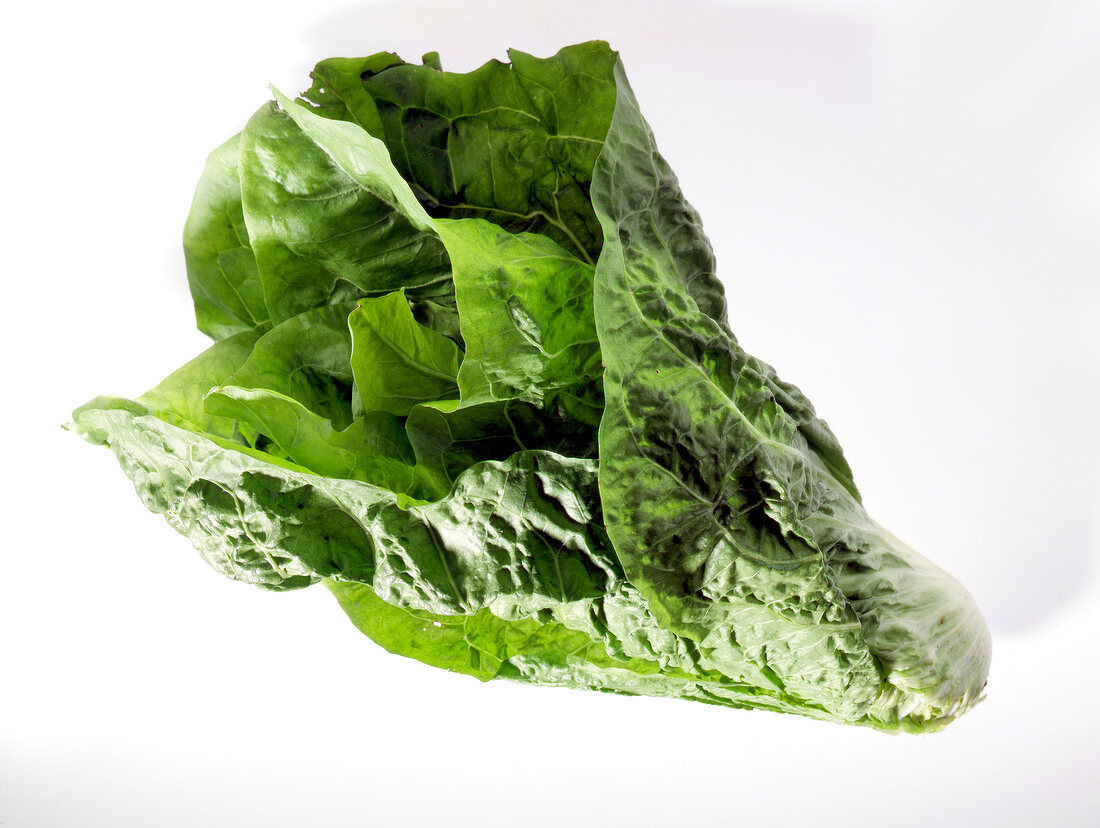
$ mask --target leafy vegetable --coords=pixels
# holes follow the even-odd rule
[[[279,94],[209,158],[185,231],[185,251],[198,324],[216,343],[137,400],[100,397],[74,412],[74,430],[113,451],[145,504],[186,535],[214,569],[267,589],[292,589],[323,581],[359,629],[390,651],[469,675],[761,708],[895,731],[935,731],[976,703],[985,683],[991,644],[983,621],[963,588],[868,518],[837,439],[801,393],[740,347],[731,332],[710,246],[642,117],[617,56],[604,43],[587,43],[542,60],[519,52],[467,74],[444,73],[433,53],[418,67],[388,53],[319,63],[312,88],[295,102]]]

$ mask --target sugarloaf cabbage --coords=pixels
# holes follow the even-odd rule
[[[208,158],[185,229],[184,249],[198,325],[216,343],[141,397],[99,397],[74,412],[72,429],[113,451],[144,504],[189,538],[210,566],[232,578],[276,591],[324,583],[359,630],[391,652],[474,677],[686,699],[739,708],[760,708],[892,731],[936,731],[977,702],[985,684],[991,650],[988,629],[964,588],[868,517],[838,441],[800,391],[740,347],[730,329],[710,245],[643,119],[617,54],[604,43],[586,43],[541,60],[518,51],[467,74],[445,73],[433,53],[417,66],[388,53],[318,63],[311,88],[295,101],[278,94]]]

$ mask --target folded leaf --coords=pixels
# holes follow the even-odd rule
[[[963,618],[976,619],[967,597],[947,576],[916,562],[906,565],[904,552],[875,533],[857,500],[805,437],[806,419],[792,417],[777,394],[771,369],[744,353],[728,330],[700,309],[689,289],[700,249],[708,247],[695,214],[681,197],[676,179],[660,157],[620,67],[615,115],[593,182],[592,197],[606,234],[595,281],[595,317],[607,371],[604,385],[606,407],[600,429],[600,487],[607,530],[626,573],[673,632],[699,642],[722,672],[733,677],[745,662],[772,673],[779,688],[848,720],[868,719],[887,727],[934,726],[972,703],[984,683],[983,646],[976,646],[961,683],[950,674],[960,664],[918,625],[890,628],[893,641],[866,619],[879,611],[862,598],[868,582],[876,583],[876,599],[907,605],[911,589],[938,606],[960,606]],[[869,572],[844,579],[847,592],[841,589],[840,560],[861,563]],[[898,650],[919,655],[920,667],[895,659]],[[878,568],[888,559],[894,583]],[[981,641],[982,630],[974,627],[966,640]],[[915,668],[924,680],[914,683],[906,677]]]
[[[231,374],[218,383],[246,388],[267,389],[296,400],[309,410],[331,421],[335,429],[344,429],[353,419],[352,371],[350,361],[352,347],[348,318],[356,304],[349,302],[309,310],[279,324],[255,340],[250,354]],[[192,395],[204,393],[208,388],[188,388]]]
[[[403,289],[384,296],[361,300],[349,318],[352,341],[351,365],[363,411],[381,411],[405,417],[416,404],[452,397],[457,393],[456,379],[462,353],[451,339],[416,321]]]
[[[440,72],[433,67],[398,64],[378,72],[362,71],[361,64],[324,62],[315,72],[315,84],[305,96],[335,117],[349,117],[374,130],[360,92],[370,95],[383,126],[383,137],[397,166],[435,215],[457,218],[471,216],[489,219],[512,231],[528,230],[544,234],[590,264],[599,255],[600,232],[585,189],[609,123],[614,100],[613,54],[604,43],[573,46],[544,61],[510,49],[511,65],[493,61],[466,75]]]
[[[445,251],[435,234],[428,231],[430,221],[409,193],[390,177],[378,174],[380,155],[386,151],[379,142],[357,127],[321,118],[284,99],[285,112],[272,103],[260,109],[250,120],[241,137],[240,170],[243,210],[271,318],[278,323],[311,308],[372,295],[381,295],[402,287],[426,296],[444,296],[452,290]],[[355,145],[341,143],[351,135]]]
[[[588,42],[543,60],[518,52],[466,74],[445,73],[435,52],[416,67],[390,53],[318,63],[312,88],[296,103],[279,94],[209,158],[185,231],[185,251],[198,325],[219,341],[140,398],[100,397],[75,411],[73,430],[112,449],[144,503],[190,539],[211,566],[233,578],[280,591],[324,581],[356,626],[384,648],[435,666],[475,676],[765,709],[894,731],[936,731],[978,701],[989,669],[989,634],[969,594],[868,517],[836,437],[800,391],[741,348],[729,327],[712,249],[643,119],[617,56],[605,44]]]
[[[596,431],[585,424],[570,420],[562,409],[547,411],[521,401],[512,400],[462,405],[455,399],[415,405],[406,422],[406,431],[419,463],[452,482],[467,468],[484,460],[502,460],[521,450],[541,449],[579,458],[594,458],[596,451]]]
[[[216,340],[258,327],[269,319],[263,288],[250,242],[242,208],[238,160],[240,135],[235,135],[210,154],[196,190],[193,203],[184,230],[183,242],[187,271],[199,329]]]
[[[415,466],[415,458],[403,427],[397,418],[384,412],[370,412],[353,421],[343,430],[335,429],[330,420],[316,414],[296,400],[266,389],[246,389],[224,385],[211,390],[205,397],[205,410],[236,419],[265,442],[273,445],[279,456],[322,476],[363,481],[398,494],[398,502],[404,505],[414,500],[422,502],[439,499],[446,495],[449,485],[441,476],[422,466]]]

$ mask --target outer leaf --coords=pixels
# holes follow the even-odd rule
[[[437,667],[474,676],[484,681],[497,677],[509,659],[522,655],[539,658],[563,665],[572,657],[583,660],[588,651],[600,648],[587,635],[554,623],[541,623],[533,618],[506,622],[485,609],[471,615],[442,615],[400,608],[379,599],[370,587],[362,583],[327,580],[326,585],[334,594],[356,627],[390,652],[410,657]],[[611,662],[605,653],[603,661]]]
[[[774,375],[760,362],[744,354],[728,331],[700,309],[689,288],[699,248],[707,246],[695,214],[682,199],[674,177],[658,153],[620,67],[616,70],[620,93],[608,138],[595,173],[592,195],[606,235],[596,278],[595,314],[606,365],[606,409],[600,429],[600,483],[606,526],[629,579],[640,588],[671,630],[699,642],[722,672],[732,677],[748,662],[773,676],[778,688],[851,722],[865,717],[885,727],[935,727],[974,701],[986,674],[979,662],[948,703],[937,693],[899,701],[899,689],[913,687],[897,673],[897,642],[889,642],[865,619],[875,614],[869,603],[884,599],[886,577],[856,578],[876,581],[875,599],[861,599],[867,588],[841,578],[834,560],[851,556],[876,567],[880,553],[862,508],[804,436],[805,418],[792,417],[776,394]],[[905,651],[925,663],[924,680],[934,673],[942,684],[956,667],[932,641],[909,639]],[[947,576],[913,565],[903,575],[926,598]],[[957,606],[957,590],[941,591],[939,603]],[[905,568],[896,552],[889,556],[896,575]],[[889,601],[907,604],[901,589]]]
[[[86,438],[111,446],[144,503],[189,537],[210,564],[230,577],[276,590],[303,587],[321,575],[341,578],[331,585],[356,624],[385,646],[436,665],[488,678],[494,675],[533,683],[690,698],[735,706],[750,704],[823,716],[823,711],[797,708],[791,699],[760,697],[758,689],[697,666],[699,654],[659,627],[634,589],[624,580],[600,530],[593,525],[596,484],[594,465],[537,452],[519,454],[507,463],[482,463],[463,475],[446,500],[403,509],[392,494],[358,481],[333,480],[265,460],[262,454],[173,426],[121,399],[78,412],[75,426]]]
[[[241,142],[241,175],[244,213],[272,320],[283,321],[307,309],[406,287],[424,296],[445,296],[452,291],[445,252],[418,203],[399,184],[381,144],[359,128],[321,118],[287,101],[287,113],[270,104],[260,109],[247,124]]]
[[[329,579],[326,583],[356,627],[390,652],[411,657],[430,665],[483,679],[504,678],[532,684],[587,689],[626,694],[680,698],[733,707],[754,707],[827,719],[829,714],[817,707],[751,685],[734,683],[718,672],[701,669],[685,644],[661,630],[646,612],[642,598],[621,583],[600,600],[570,603],[553,612],[557,620],[523,618],[507,621],[484,609],[469,615],[450,616],[402,608],[379,599],[368,585]]]
[[[216,343],[167,377],[159,384],[136,400],[140,407],[154,412],[164,420],[191,430],[203,432],[228,439],[240,439],[235,420],[206,411],[201,398],[203,391],[222,382],[245,364],[262,334],[262,330],[248,330],[232,336]]]
[[[505,463],[479,465],[460,478],[450,496],[436,503],[402,509],[396,494],[358,481],[327,478],[268,463],[249,452],[228,451],[219,443],[144,413],[133,403],[121,402],[104,407],[86,407],[74,414],[75,428],[88,438],[111,447],[146,505],[190,538],[213,566],[231,577],[271,588],[294,588],[318,577],[337,575],[369,584],[384,601],[442,614],[470,613],[489,606],[501,617],[530,616],[563,602],[598,597],[610,574],[603,556],[590,554],[602,548],[598,533],[594,537],[585,486],[595,493],[592,464],[547,454],[524,453]]]
[[[184,230],[183,243],[189,283],[194,302],[198,328],[215,339],[221,339],[260,326],[269,319],[263,289],[249,240],[242,207],[238,168],[239,135],[235,135],[211,153],[196,189],[192,206]]]
[[[349,318],[352,341],[351,365],[363,411],[382,411],[403,417],[418,403],[453,397],[458,390],[456,383],[461,353],[452,340],[416,321],[403,289],[384,296],[361,300]]]
[[[694,675],[681,672],[642,657],[614,657],[587,633],[554,621],[532,619],[504,620],[483,609],[471,615],[448,616],[397,607],[379,599],[370,587],[361,583],[332,580],[325,581],[356,627],[391,652],[411,657],[433,666],[475,676],[483,681],[501,676],[537,684],[561,685],[626,693],[693,697],[687,682],[708,686],[712,692],[736,695],[738,689],[722,682],[721,675],[713,682],[704,674]]]

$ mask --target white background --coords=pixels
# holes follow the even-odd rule
[[[5,12],[3,170],[4,499],[0,596],[0,825],[670,825],[674,824],[953,825],[1095,825],[1100,811],[1100,451],[1100,324],[1100,5],[1087,2],[575,2],[220,2],[24,4]],[[272,595],[217,577],[159,517],[144,512],[110,455],[57,428],[73,406],[98,393],[138,394],[206,345],[193,326],[178,238],[205,155],[267,98],[266,83],[300,91],[316,59],[394,49],[410,60],[437,49],[446,69],[466,71],[514,46],[541,56],[597,36],[617,47],[659,144],[706,223],[729,294],[731,324],[743,344],[805,390],[842,440],[872,515],[965,582],[985,612],[995,639],[987,701],[939,735],[900,738],[775,714],[472,681],[384,653],[352,629],[324,589]]]

